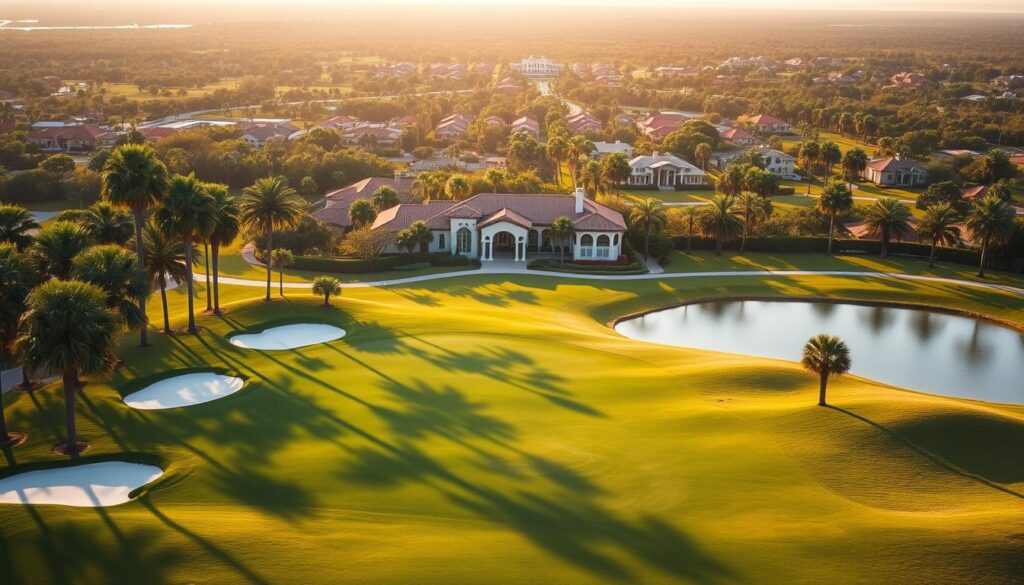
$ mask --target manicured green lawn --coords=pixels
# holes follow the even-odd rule
[[[305,294],[264,305],[259,288],[222,287],[228,312],[223,318],[201,317],[198,337],[154,335],[154,347],[141,350],[128,338],[119,351],[126,363],[107,382],[89,382],[79,402],[80,434],[94,443],[85,458],[124,455],[158,461],[166,474],[132,503],[106,509],[0,506],[0,583],[865,583],[1006,583],[1024,577],[1018,558],[1024,484],[1024,408],[932,397],[848,376],[830,385],[832,408],[815,407],[817,380],[789,362],[650,345],[625,339],[606,326],[618,316],[687,299],[720,295],[793,295],[908,301],[960,307],[1024,324],[1021,297],[947,284],[828,276],[691,278],[619,282],[528,276],[497,278],[479,274],[399,288],[346,289],[331,309]],[[179,410],[133,412],[120,397],[177,369],[219,368],[248,377],[244,391],[219,401]],[[48,449],[61,438],[62,409],[58,384],[32,394],[7,396],[10,427],[30,432],[29,442],[12,452],[19,466],[62,463]],[[326,322],[348,330],[342,341],[281,352],[256,352],[231,346],[225,336],[285,322]],[[700,259],[700,266],[757,264],[811,268],[856,261],[798,256]],[[184,292],[175,290],[170,301],[176,322],[183,321]],[[896,259],[884,265],[923,273],[919,265]],[[1024,285],[1023,279],[1002,275],[997,280]]]

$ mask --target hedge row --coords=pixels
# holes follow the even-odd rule
[[[528,262],[528,269],[532,269],[581,274],[641,274],[647,272],[646,267],[637,253],[631,253],[634,261],[620,264],[576,263],[572,262],[560,263],[559,259],[549,258],[538,259]]]
[[[828,239],[824,237],[766,237],[764,238],[748,238],[745,250],[751,252],[784,253],[826,253],[828,249]],[[881,242],[874,240],[834,239],[833,244],[833,253],[880,254]],[[943,261],[967,264],[976,266],[981,259],[978,250],[938,247],[936,253],[936,258]],[[930,246],[925,244],[904,242],[889,242],[889,255],[912,256],[926,258],[930,256]],[[993,255],[989,260],[988,265],[993,268],[1012,271],[1021,271],[1022,259],[998,258]],[[694,238],[692,244],[694,250],[713,250],[715,246],[714,239]],[[685,250],[687,246],[687,237],[675,237],[676,250]],[[726,249],[737,250],[740,244],[738,239],[724,244]]]
[[[464,256],[443,253],[418,253],[410,255],[392,255],[369,259],[332,258],[299,256],[295,258],[294,269],[316,272],[341,273],[351,274],[356,273],[369,273],[393,270],[400,266],[420,263],[435,266],[470,266],[478,261]]]

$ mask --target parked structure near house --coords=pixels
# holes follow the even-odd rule
[[[349,215],[349,209],[352,203],[359,199],[370,199],[375,191],[382,186],[389,186],[397,192],[401,201],[407,202],[412,200],[412,187],[414,179],[410,177],[404,177],[396,173],[395,177],[391,178],[370,177],[340,189],[329,192],[324,195],[325,206],[310,215],[316,219],[324,222],[336,229],[344,231],[352,227]]]
[[[756,127],[759,132],[766,134],[787,134],[791,132],[791,125],[787,122],[779,118],[765,114],[757,114],[748,118],[748,122]]]
[[[102,128],[92,124],[84,124],[51,126],[38,128],[34,125],[29,134],[30,143],[36,144],[42,152],[82,152],[91,151],[99,147],[108,147],[115,144],[120,135],[110,130]]]
[[[552,62],[545,57],[536,58],[532,56],[523,59],[518,63],[511,63],[510,68],[527,77],[535,77],[540,78],[561,76],[565,65]]]
[[[655,152],[651,155],[640,155],[629,161],[633,172],[627,180],[627,185],[637,187],[644,187],[664,189],[674,189],[678,187],[698,187],[705,184],[706,173],[699,168],[674,155]]]
[[[510,128],[510,132],[513,133],[521,131],[526,133],[538,140],[540,139],[540,127],[537,120],[529,116],[523,116],[513,122]]]
[[[299,129],[294,126],[289,122],[257,122],[246,125],[240,138],[255,148],[261,148],[270,140],[276,138],[281,138],[286,140],[299,133]]]
[[[927,185],[927,169],[914,161],[902,159],[900,155],[892,157],[870,160],[862,173],[862,179],[884,186],[917,187]]]
[[[627,158],[632,159],[634,154],[634,150],[633,146],[627,143],[616,140],[613,142],[605,142],[601,141],[593,142],[595,149],[595,157],[600,158],[615,153],[623,153]]]
[[[556,253],[558,244],[550,235],[550,226],[559,217],[569,217],[575,231],[572,241],[566,243],[566,257],[574,260],[615,262],[621,254],[626,225],[624,218],[619,212],[586,198],[583,189],[577,189],[573,195],[511,194],[479,194],[463,201],[442,200],[400,205],[379,213],[372,229],[397,231],[423,220],[431,229],[433,239],[422,251],[451,253],[491,261],[502,256],[518,262],[526,262],[532,253]],[[392,246],[387,252],[399,253],[397,247]]]

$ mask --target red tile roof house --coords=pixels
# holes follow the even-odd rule
[[[779,133],[782,134],[787,134],[791,132],[791,126],[788,122],[770,115],[762,114],[758,114],[748,118],[748,122],[753,125],[761,132],[767,134]]]
[[[602,129],[602,125],[600,121],[588,113],[582,112],[579,114],[567,118],[567,124],[571,131],[575,133],[580,133],[586,131],[598,131]]]
[[[550,227],[556,218],[565,216],[572,222],[575,234],[566,251],[567,256],[578,261],[617,263],[622,251],[622,242],[626,229],[625,220],[619,212],[586,198],[582,189],[577,189],[574,195],[510,194],[479,194],[463,201],[440,200],[423,203],[399,205],[378,214],[372,228],[397,232],[417,221],[424,221],[430,228],[434,237],[424,251],[457,254],[480,259],[485,262],[503,258],[525,263],[534,254],[550,255],[557,250],[550,235]],[[387,252],[401,252],[394,245]]]
[[[39,146],[40,150],[50,152],[65,151],[92,151],[98,146],[110,145],[117,141],[118,134],[90,124],[82,124],[54,127],[47,127],[30,130],[29,141]]]
[[[162,127],[151,127],[140,130],[148,143],[152,143],[169,136],[175,134],[178,130],[174,128]]]
[[[903,72],[893,75],[891,78],[892,83],[897,86],[906,87],[919,87],[931,84],[931,81],[923,75],[911,72]]]
[[[396,145],[400,141],[402,134],[401,129],[380,124],[363,124],[350,129],[342,134],[342,143],[348,146],[373,146],[388,147]]]
[[[443,118],[435,128],[435,136],[441,140],[448,140],[460,138],[467,132],[472,121],[470,117],[464,114],[456,113]]]
[[[648,117],[637,123],[641,132],[647,136],[653,139],[659,140],[664,138],[669,134],[679,129],[682,124],[692,118],[684,114],[666,113],[660,113]]]
[[[970,201],[983,198],[989,189],[989,185],[975,185],[968,187],[964,187],[960,189],[962,199]]]
[[[924,167],[913,161],[903,159],[898,155],[894,157],[870,160],[862,173],[863,179],[881,186],[908,187],[917,187],[927,185],[927,171]]]
[[[499,116],[495,115],[489,115],[483,119],[483,123],[488,126],[501,127],[506,125],[505,120]]]
[[[540,127],[537,120],[528,116],[524,116],[514,121],[510,128],[510,132],[513,133],[520,131],[525,132],[534,138],[538,140],[540,139]]]
[[[361,121],[357,118],[347,115],[338,115],[321,122],[318,126],[319,128],[328,129],[333,129],[346,131],[358,125]]]
[[[286,140],[298,131],[298,128],[289,123],[255,123],[249,125],[244,128],[241,138],[250,145],[257,148],[261,148],[270,140],[274,138],[282,138]]]
[[[742,128],[730,128],[721,132],[721,137],[735,144],[744,145],[752,145],[758,142],[757,138]]]
[[[325,206],[311,214],[313,217],[343,231],[350,229],[352,225],[349,216],[349,209],[352,203],[359,199],[371,199],[375,191],[382,186],[391,186],[399,195],[400,201],[408,202],[412,200],[411,192],[414,179],[410,177],[397,176],[393,178],[385,178],[371,177],[337,190],[329,192],[324,196]]]

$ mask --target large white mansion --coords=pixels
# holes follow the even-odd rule
[[[490,261],[502,256],[523,263],[534,253],[555,253],[559,248],[550,234],[551,224],[560,217],[569,218],[575,232],[566,249],[566,257],[574,260],[615,262],[621,256],[626,224],[621,213],[585,197],[583,189],[577,189],[574,195],[516,194],[479,194],[463,201],[435,200],[424,203],[401,204],[379,213],[371,229],[398,231],[418,221],[426,222],[434,238],[420,248],[422,252],[447,252]],[[398,253],[403,251],[392,245],[385,252]]]
[[[705,172],[679,157],[654,151],[653,155],[644,155],[638,156],[629,161],[632,171],[627,181],[627,185],[637,187],[643,187],[663,189],[673,189],[683,187],[698,187],[705,184]]]
[[[564,71],[564,64],[553,63],[545,57],[536,58],[531,56],[523,59],[518,63],[509,63],[512,70],[516,71],[527,77],[536,77],[540,78],[549,77],[557,77]]]

